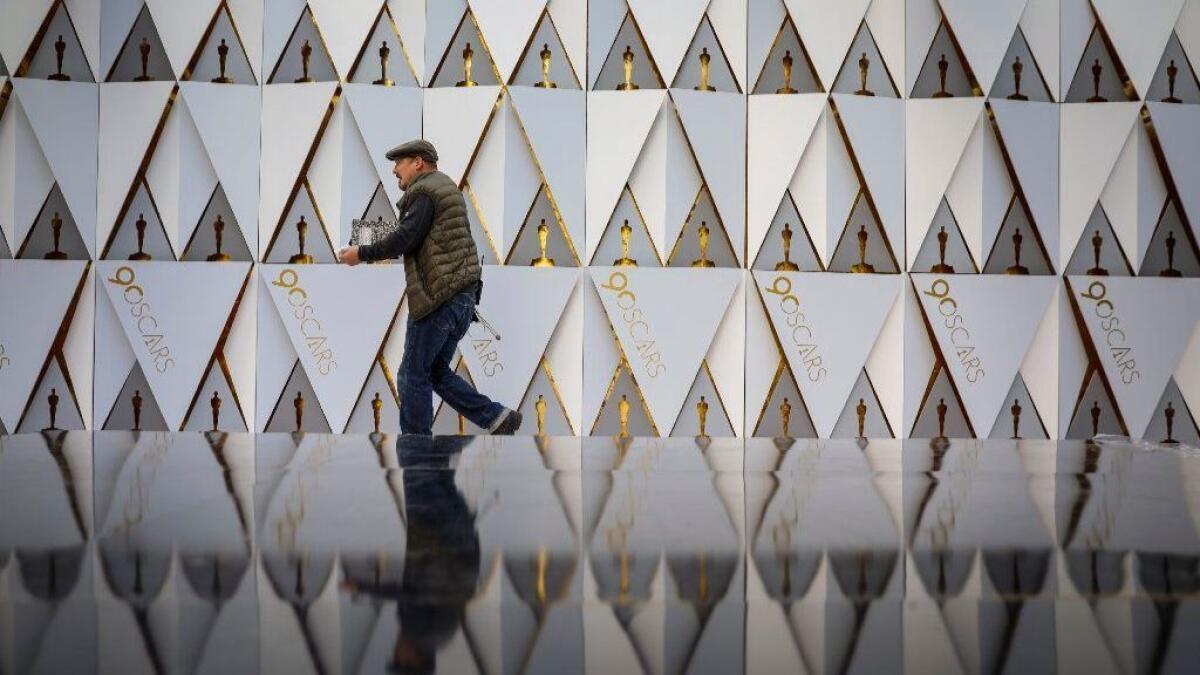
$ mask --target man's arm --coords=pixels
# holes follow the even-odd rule
[[[421,194],[415,196],[402,216],[397,229],[380,241],[359,247],[358,256],[360,261],[367,262],[396,258],[416,250],[426,237],[432,225],[434,214],[433,200],[427,195]]]

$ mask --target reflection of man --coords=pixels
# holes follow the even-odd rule
[[[480,547],[474,517],[454,483],[455,472],[448,466],[451,456],[460,452],[467,439],[460,437],[442,437],[400,436],[396,443],[403,474],[407,535],[404,574],[400,585],[372,579],[349,579],[344,584],[348,590],[385,599],[395,599],[401,630],[394,645],[389,671],[395,673],[431,673],[435,671],[437,651],[454,636],[462,622],[466,604],[475,593],[480,567]]]

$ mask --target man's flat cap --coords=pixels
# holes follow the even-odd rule
[[[396,161],[404,157],[419,156],[432,163],[436,163],[438,159],[437,151],[430,142],[422,139],[416,139],[397,146],[388,151],[385,156],[390,161]]]

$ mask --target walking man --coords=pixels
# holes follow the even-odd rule
[[[393,171],[405,196],[396,204],[401,216],[398,229],[373,244],[341,248],[337,259],[347,266],[404,256],[409,311],[404,354],[399,368],[400,412],[401,432],[407,434],[432,434],[432,391],[468,420],[495,435],[511,435],[519,428],[523,415],[489,399],[452,371],[451,362],[457,346],[472,322],[481,287],[481,267],[468,222],[464,197],[452,178],[436,169],[438,156],[432,143],[418,139],[396,146],[385,157],[395,163]]]

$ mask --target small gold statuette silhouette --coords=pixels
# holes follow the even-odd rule
[[[62,35],[58,35],[54,44],[54,48],[56,56],[56,62],[57,68],[56,73],[49,75],[47,79],[54,81],[70,81],[71,79],[69,75],[63,73],[63,68],[64,56],[67,45],[63,39]]]
[[[1109,274],[1108,270],[1102,267],[1100,263],[1101,251],[1103,243],[1103,238],[1097,229],[1091,239],[1094,252],[1094,267],[1087,270],[1086,274],[1094,276],[1106,276]]]
[[[547,251],[549,228],[544,219],[540,219],[537,232],[540,254],[531,261],[531,266],[540,267],[555,267],[555,261],[551,258],[547,257]]]
[[[945,257],[948,235],[945,230],[944,226],[941,226],[937,236],[939,255],[939,262],[931,267],[930,272],[935,273],[950,274],[954,273],[954,269],[952,265],[946,264]]]
[[[775,271],[799,271],[798,265],[790,260],[790,254],[791,242],[793,234],[788,223],[785,222],[781,235],[783,242],[783,250],[784,256],[783,260],[775,265]]]
[[[787,397],[784,397],[783,401],[780,406],[781,432],[781,436],[784,438],[790,438],[790,433],[789,429],[790,425],[790,416],[792,407]]]
[[[289,263],[294,264],[313,264],[314,260],[313,256],[305,252],[306,236],[308,225],[303,215],[296,225],[298,235],[299,253],[292,255],[289,259]]]
[[[545,427],[547,408],[547,403],[543,395],[539,394],[538,398],[535,403],[535,407],[537,426],[537,436],[545,436]]]
[[[707,258],[707,251],[709,242],[710,232],[705,221],[702,221],[698,232],[699,240],[699,244],[700,258],[691,262],[691,267],[708,268],[715,267],[715,263]]]
[[[1176,79],[1178,75],[1179,70],[1175,63],[1175,59],[1171,59],[1166,70],[1168,77],[1168,96],[1162,99],[1163,102],[1170,103],[1182,103],[1182,100],[1175,96]]]
[[[860,89],[854,92],[856,95],[871,96],[875,96],[874,92],[867,88],[867,84],[870,61],[863,51],[858,62],[860,74]]]
[[[534,84],[535,87],[544,88],[557,88],[557,84],[550,80],[550,74],[552,54],[551,50],[549,50],[548,45],[544,43],[542,50],[538,53],[541,59],[542,81]]]
[[[1093,401],[1093,404],[1090,409],[1092,433],[1091,434],[1092,438],[1098,435],[1098,429],[1101,412],[1101,409],[1097,401]]]
[[[711,85],[709,81],[710,75],[710,69],[711,57],[708,53],[706,46],[699,55],[700,67],[700,84],[693,89],[699,91],[716,91],[716,88]]]
[[[56,210],[51,220],[51,225],[53,245],[53,249],[42,256],[47,260],[66,260],[69,256],[60,250],[61,233],[63,224],[63,220],[60,215]]]
[[[783,79],[784,81],[783,86],[776,90],[775,94],[795,94],[799,92],[791,86],[791,80],[793,63],[793,59],[790,53],[790,50],[786,50],[782,60]]]
[[[150,254],[144,252],[145,234],[147,227],[147,222],[144,218],[144,214],[139,213],[139,217],[135,223],[137,242],[137,251],[129,256],[129,260],[134,261],[148,261],[152,259]]]
[[[139,47],[141,74],[133,79],[134,82],[139,82],[150,81],[155,79],[148,74],[148,58],[151,50],[151,46],[146,38],[142,36]]]
[[[1006,268],[1006,274],[1013,275],[1029,275],[1029,269],[1021,264],[1021,256],[1023,237],[1019,228],[1015,228],[1012,236],[1012,240],[1014,248],[1014,264]]]
[[[311,83],[315,81],[309,74],[309,69],[310,61],[313,49],[306,39],[301,47],[300,52],[302,63],[302,76],[294,81],[296,83]]]
[[[387,41],[382,41],[378,53],[380,60],[381,76],[371,84],[390,87],[395,85],[395,81],[388,77],[387,72],[390,54],[390,49]]]
[[[634,54],[628,44],[623,54],[623,74],[624,78],[623,82],[617,85],[616,89],[620,91],[632,91],[641,88],[633,82],[633,68]]]
[[[301,392],[297,391],[295,398],[293,400],[293,404],[295,412],[295,419],[296,423],[295,432],[302,432],[303,416],[305,401]]]
[[[468,41],[462,53],[464,69],[464,80],[457,82],[455,87],[473,87],[479,84],[471,79],[471,74],[473,62],[473,57],[474,53],[471,45]]]
[[[135,390],[131,400],[133,416],[133,431],[140,431],[140,426],[143,403],[143,398],[140,394],[140,390]]]
[[[616,266],[637,266],[637,261],[629,257],[630,241],[633,229],[625,219],[620,229],[620,233],[622,256],[613,263]]]
[[[56,392],[56,388],[52,388],[50,393],[47,398],[47,401],[49,409],[49,425],[42,431],[50,431],[57,430],[56,421],[57,409],[60,399]]]
[[[1173,427],[1175,414],[1175,410],[1173,406],[1173,402],[1168,402],[1164,412],[1166,427],[1166,438],[1161,442],[1165,444],[1176,444],[1180,442],[1173,437]]]
[[[699,430],[698,437],[707,438],[706,428],[707,414],[709,409],[709,405],[702,394],[696,406],[696,411],[698,416]]]
[[[932,94],[932,98],[942,98],[953,97],[946,89],[946,79],[949,64],[943,52],[937,62],[940,90]]]
[[[1177,278],[1182,276],[1181,271],[1176,269],[1174,265],[1174,255],[1177,241],[1172,231],[1168,231],[1165,243],[1167,251],[1168,263],[1167,267],[1160,271],[1159,276],[1164,277]]]
[[[215,242],[215,252],[207,256],[206,260],[210,262],[222,262],[231,260],[230,255],[222,251],[223,239],[223,234],[225,227],[222,217],[219,213],[213,225]]]
[[[1100,79],[1103,68],[1097,57],[1091,67],[1091,71],[1093,78],[1093,86],[1094,94],[1085,101],[1091,103],[1100,102],[1107,102],[1107,99],[1099,94]]]
[[[211,432],[219,432],[220,407],[221,409],[222,401],[217,391],[214,391],[210,401],[212,421],[212,427]]]
[[[857,438],[865,438],[865,420],[868,409],[863,398],[860,398],[855,408],[857,421]]]
[[[945,439],[945,420],[948,408],[944,401],[944,398],[939,398],[939,402],[936,408],[937,417],[938,419],[938,434],[937,439]]]
[[[1014,86],[1014,92],[1006,97],[1008,100],[1024,101],[1028,101],[1028,96],[1021,93],[1021,78],[1024,67],[1019,55],[1017,55],[1011,67],[1013,72]]]
[[[383,406],[383,402],[380,396],[379,392],[375,392],[374,396],[371,402],[372,415],[373,419],[373,429],[374,433],[380,433],[381,427],[381,415]]]
[[[619,435],[622,437],[629,437],[629,423],[630,405],[625,394],[622,394],[621,398],[618,404],[618,412],[620,427],[620,431]]]
[[[1012,439],[1021,439],[1019,431],[1019,421],[1022,410],[1022,407],[1017,399],[1014,399],[1013,404],[1010,408],[1010,412],[1012,416],[1013,430]]]
[[[234,80],[226,75],[226,71],[229,48],[224,39],[221,39],[219,46],[217,47],[219,72],[219,76],[210,80],[214,83],[225,84],[233,84]]]
[[[857,234],[859,253],[859,262],[852,265],[850,269],[851,273],[871,273],[875,272],[873,265],[866,262],[866,251],[869,234],[866,230],[865,225],[861,225]]]

